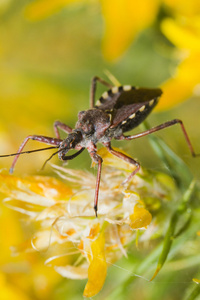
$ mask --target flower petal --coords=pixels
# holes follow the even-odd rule
[[[184,23],[179,20],[180,19],[175,20],[168,18],[167,18],[162,22],[161,27],[161,28],[163,32],[170,41],[180,49],[189,49],[193,51],[200,51],[200,20],[199,15],[197,18],[193,17],[192,20],[187,20],[186,19]]]
[[[182,61],[179,65],[174,76],[165,82],[162,86],[164,92],[162,97],[157,107],[158,110],[168,109],[192,96],[196,87],[198,88],[200,82],[199,77],[200,79],[200,21],[199,16],[193,16],[192,19],[184,19],[178,18],[174,20],[169,18],[165,19],[161,24],[161,28],[163,32],[166,36],[176,47],[180,49],[178,53]]]
[[[87,278],[88,274],[88,270],[87,267],[81,266],[73,266],[67,265],[69,266],[61,267],[63,266],[55,267],[55,269],[58,273],[64,277],[72,279],[83,279]]]
[[[101,0],[102,10],[104,17],[106,26],[105,31],[103,42],[103,51],[104,55],[107,60],[116,60],[125,51],[137,34],[151,23],[152,23],[157,13],[159,5],[159,0],[143,0],[139,1],[127,0]]]
[[[105,238],[103,233],[101,233],[97,239],[91,243],[92,258],[89,266],[88,273],[88,281],[85,287],[84,294],[82,294],[86,297],[92,297],[98,293],[102,288],[105,281],[106,276],[107,272],[107,264],[105,258],[105,252],[104,248],[105,244]]]
[[[57,200],[69,198],[72,194],[72,190],[60,181],[54,178],[47,177],[43,176],[30,176],[25,178],[21,178],[11,175],[0,174],[0,191],[10,197],[27,203],[31,203],[35,205],[44,206],[48,207],[56,203]]]
[[[133,214],[130,215],[130,222],[129,224],[132,229],[146,228],[150,223],[152,219],[152,215],[145,209],[146,208],[140,207],[137,203],[134,208],[134,210]]]
[[[174,77],[171,78],[163,84],[161,88],[164,92],[162,97],[157,107],[158,110],[169,109],[175,105],[180,103],[192,96],[196,87],[198,87],[200,80],[200,52],[193,53],[188,57],[180,64]]]

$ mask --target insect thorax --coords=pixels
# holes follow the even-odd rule
[[[111,124],[110,115],[105,112],[101,110],[94,108],[95,109],[91,109],[84,111],[79,112],[78,117],[78,122],[77,122],[75,127],[77,130],[81,130],[81,131],[83,135],[83,139],[89,139],[93,141],[95,143],[99,140],[105,135],[105,131],[108,129]]]

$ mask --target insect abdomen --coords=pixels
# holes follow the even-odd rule
[[[143,122],[150,113],[157,103],[158,101],[158,99],[156,98],[146,103],[142,103],[144,104],[135,112],[129,115],[129,117],[122,121],[118,126],[120,126],[123,132],[129,131],[136,127]]]

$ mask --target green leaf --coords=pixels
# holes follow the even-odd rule
[[[200,293],[200,285],[198,282],[196,286],[197,287],[195,287],[189,296],[190,297],[185,298],[188,300],[192,300],[196,299],[196,298]]]
[[[192,216],[192,210],[188,209],[188,204],[192,197],[196,186],[194,181],[192,181],[189,187],[186,191],[182,198],[182,200],[179,205],[177,209],[173,214],[169,223],[169,225],[164,239],[163,246],[158,262],[156,270],[154,274],[151,279],[151,281],[154,279],[163,266],[167,258],[171,248],[173,240],[177,237],[184,233],[187,229],[190,223]],[[177,234],[176,232],[178,223],[183,224],[178,230]],[[186,219],[187,220],[183,222],[182,218]]]

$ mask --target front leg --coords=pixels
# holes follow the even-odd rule
[[[100,184],[101,175],[102,165],[103,160],[96,152],[96,148],[97,147],[93,146],[93,149],[88,149],[90,155],[93,161],[97,164],[98,164],[97,177],[95,190],[94,207],[96,217],[97,217],[98,205],[99,190]]]
[[[136,165],[136,169],[121,183],[124,184],[125,184],[130,181],[131,178],[139,171],[140,167],[140,166],[139,162],[138,162],[132,158],[120,152],[115,150],[112,148],[110,143],[106,143],[108,144],[104,144],[110,153],[127,162],[134,165],[135,167]]]
[[[20,146],[17,153],[20,153],[16,155],[14,159],[10,169],[9,172],[12,173],[13,173],[15,165],[18,159],[20,154],[28,141],[31,139],[31,140],[35,140],[43,143],[55,146],[57,149],[62,141],[61,139],[49,137],[37,135],[30,135],[25,138],[23,142]]]

